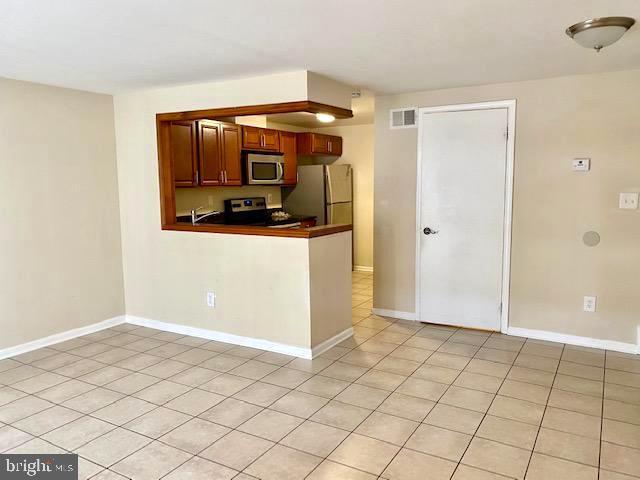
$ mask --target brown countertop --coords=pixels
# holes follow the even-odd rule
[[[206,233],[234,234],[299,238],[311,238],[329,235],[352,230],[352,225],[348,224],[340,224],[324,225],[305,228],[272,228],[256,226],[242,225],[212,224],[201,224],[193,225],[186,223],[176,223],[162,226],[162,230],[183,231]]]

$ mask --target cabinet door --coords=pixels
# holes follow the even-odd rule
[[[262,136],[261,129],[256,127],[246,126],[242,126],[242,147],[246,149],[250,149],[259,150],[262,148]]]
[[[198,141],[199,149],[200,185],[207,186],[213,186],[222,184],[223,157],[222,159],[220,144],[221,140],[221,125],[217,122],[203,120],[198,122],[199,142]]]
[[[241,150],[241,134],[239,126],[232,124],[221,124],[221,155],[223,159],[223,165],[225,185],[242,185]]]
[[[297,182],[297,160],[296,137],[296,133],[291,132],[280,131],[280,142],[281,150],[284,155],[284,184],[289,185],[295,185]]]
[[[312,141],[311,147],[312,149],[312,153],[319,154],[326,154],[330,153],[328,146],[328,136],[321,134],[311,133]]]
[[[332,155],[338,156],[342,156],[342,137],[334,136],[329,136],[328,141],[328,153]]]
[[[196,122],[192,121],[172,121],[170,127],[171,160],[173,166],[175,187],[191,187],[197,185],[197,153],[196,130]]]
[[[262,137],[262,147],[264,150],[275,151],[280,151],[280,142],[279,133],[277,130],[267,129],[261,129]]]

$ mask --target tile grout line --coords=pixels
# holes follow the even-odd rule
[[[562,343],[562,350],[554,373],[554,377],[545,404],[543,412],[534,441],[533,446],[529,460],[525,469],[524,475],[523,479],[527,475],[531,464],[538,440],[546,412],[549,401],[554,388],[555,380],[557,376],[561,361],[563,355],[565,350],[566,345]]]
[[[507,378],[510,372],[514,365],[512,363],[509,368],[495,393],[491,402],[487,408],[481,420],[471,436],[471,439],[462,453],[453,472],[452,471],[451,477],[453,477],[458,469],[474,438],[484,438],[482,437],[476,437],[478,431],[485,419],[499,392]],[[519,355],[526,342],[525,340],[521,345],[517,353]],[[487,340],[492,337],[488,337],[487,339]],[[490,472],[493,473],[499,473],[497,472]],[[486,344],[486,340],[483,344]]]
[[[603,434],[604,422],[604,411],[605,395],[606,371],[607,359],[608,355],[605,349],[604,364],[603,387],[602,393],[601,408],[600,428],[598,446],[598,466],[597,479],[599,480],[601,475],[602,453]]]

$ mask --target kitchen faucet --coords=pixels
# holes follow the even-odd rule
[[[198,216],[197,214],[198,210],[199,210],[205,207],[201,206],[191,210],[191,216],[192,224],[194,225],[198,223],[200,221],[210,216],[220,214],[221,212],[215,210],[205,214]]]

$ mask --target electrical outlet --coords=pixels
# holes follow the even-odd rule
[[[208,307],[210,307],[215,308],[215,294],[212,292],[207,292],[206,298]]]
[[[593,296],[584,296],[583,301],[583,311],[588,312],[595,312],[596,310],[596,303],[597,297]]]
[[[270,205],[273,203],[273,195],[270,193],[268,193],[267,196],[267,204]]]
[[[209,208],[213,209],[214,203],[214,199],[212,195],[209,195],[208,198],[208,204]]]
[[[633,193],[620,193],[619,198],[619,209],[638,209],[639,193],[635,192]]]

